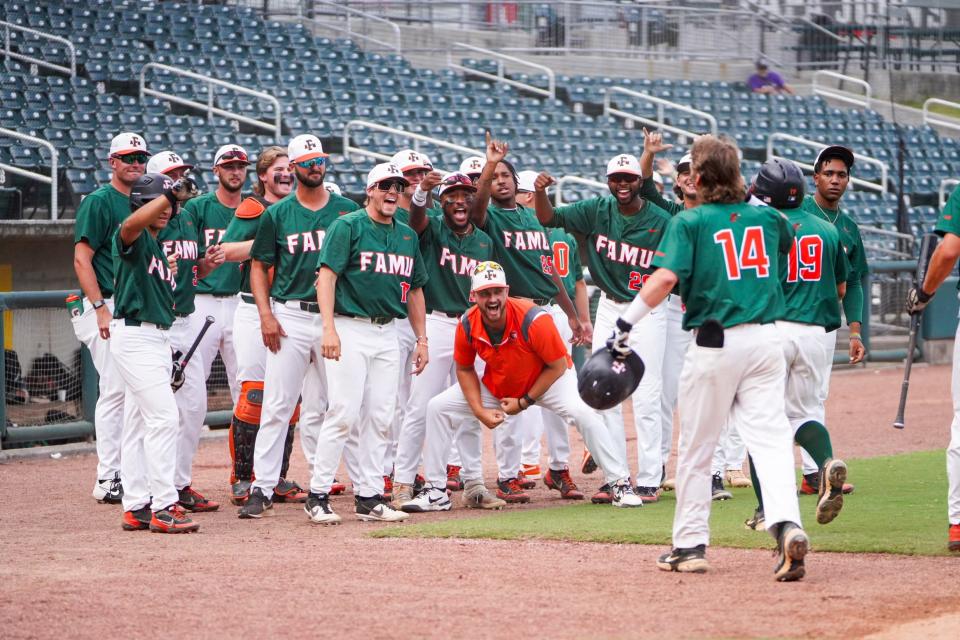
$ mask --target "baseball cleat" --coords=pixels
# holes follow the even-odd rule
[[[782,582],[797,581],[804,577],[805,573],[804,559],[809,550],[809,540],[802,528],[791,522],[783,522],[780,526],[777,551],[778,563],[775,569],[775,579]]]
[[[763,509],[757,508],[752,517],[744,522],[746,528],[755,531],[765,531],[765,518]]]
[[[659,492],[658,487],[647,487],[638,485],[634,489],[635,494],[645,503],[655,503],[659,501]]]
[[[822,470],[816,514],[817,522],[822,525],[828,524],[836,518],[843,506],[843,495],[842,491],[847,474],[847,468],[844,462],[838,459],[827,460]]]
[[[701,545],[689,548],[674,548],[668,553],[661,555],[657,561],[657,567],[662,570],[667,571],[674,571],[684,573],[704,573],[708,571],[710,567],[705,557],[705,545]]]
[[[249,496],[252,483],[251,481],[237,480],[231,484],[231,503],[237,506],[243,506],[246,502]]]
[[[311,522],[326,525],[335,525],[341,522],[340,516],[335,513],[330,506],[328,493],[317,493],[309,492],[304,505],[304,510],[308,516]]]
[[[404,521],[409,517],[408,514],[394,509],[389,506],[382,495],[377,495],[367,498],[355,497],[356,513],[357,520],[365,521],[396,522]]]
[[[186,511],[197,512],[210,512],[218,510],[220,504],[208,499],[188,485],[182,489],[178,489],[178,500],[177,504]]]
[[[401,510],[403,505],[412,500],[419,492],[414,491],[413,485],[401,483],[396,483],[393,487],[393,497],[390,503],[391,507],[396,510]]]
[[[676,478],[667,478],[661,482],[661,488],[665,491],[671,491],[675,490],[676,486]]]
[[[643,500],[638,496],[634,492],[629,479],[619,481],[612,486],[612,506],[620,508],[630,508],[643,506]]]
[[[341,483],[334,479],[330,490],[328,495],[339,495],[344,493],[346,489],[345,484]]]
[[[526,490],[536,488],[536,481],[541,478],[541,473],[539,465],[522,465],[518,477],[518,481],[522,489]]]
[[[799,489],[799,493],[805,495],[819,495],[819,475],[820,477],[819,471],[813,473],[804,475]],[[844,483],[842,492],[845,496],[854,492],[855,485]]]
[[[585,450],[583,458],[581,465],[581,471],[583,475],[588,475],[593,473],[599,468],[590,452]]]
[[[745,476],[741,469],[734,469],[725,471],[725,478],[726,484],[732,488],[749,488],[753,486],[751,480]]]
[[[123,512],[122,523],[122,529],[128,531],[144,530],[149,529],[152,518],[152,513],[148,505],[139,509],[132,510]]]
[[[274,490],[274,494],[273,501],[279,503],[302,503],[306,501],[308,494],[295,482],[284,478],[280,478],[278,483]]]
[[[600,488],[591,498],[591,502],[594,504],[611,504],[613,500],[612,490],[609,484],[603,484]]]
[[[460,476],[461,466],[449,465],[447,467],[447,490],[452,492],[463,490],[464,484]]]
[[[242,519],[259,519],[265,517],[270,517],[274,515],[272,499],[266,497],[260,487],[254,487],[245,505],[238,510],[238,517]]]
[[[121,504],[122,500],[124,494],[119,472],[116,472],[113,478],[99,479],[93,488],[92,495],[97,502],[103,504]]]
[[[569,470],[565,468],[562,470],[557,470],[549,469],[547,473],[544,477],[544,484],[550,489],[559,491],[562,499],[575,500],[580,500],[584,499],[584,495],[578,488],[572,479]]]
[[[728,500],[733,498],[733,494],[726,490],[723,485],[723,480],[719,471],[712,476],[712,500],[716,501],[723,500]]]
[[[413,485],[413,494],[415,495],[421,491],[426,485],[426,480],[424,476],[420,474],[416,474]]]
[[[487,489],[481,480],[475,480],[466,483],[461,500],[462,504],[465,508],[469,508],[489,510],[500,510],[508,504],[503,500],[496,497]]]
[[[960,524],[953,524],[955,525],[950,525],[948,533],[948,550],[953,551],[960,552]]]
[[[530,497],[524,492],[516,478],[512,478],[507,480],[497,480],[497,497],[511,504],[518,503],[526,503],[530,502]]]
[[[152,518],[149,525],[151,531],[157,533],[188,533],[198,531],[199,527],[199,523],[194,523],[187,515],[182,508],[175,504],[152,514]]]
[[[445,489],[440,489],[429,486],[422,491],[414,498],[406,502],[402,507],[402,511],[406,513],[417,513],[435,511],[447,511],[451,509],[452,505]]]

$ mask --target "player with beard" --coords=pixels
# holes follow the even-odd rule
[[[670,218],[669,214],[641,196],[641,169],[636,156],[621,154],[612,158],[607,164],[607,182],[611,195],[593,198],[553,209],[545,189],[555,182],[549,174],[543,172],[535,181],[537,218],[544,224],[584,235],[591,249],[588,253],[588,266],[595,283],[602,293],[597,310],[592,346],[594,351],[604,347],[606,338],[613,330],[615,320],[628,306],[652,271],[652,261]],[[643,320],[644,328],[631,334],[630,345],[644,361],[646,368],[642,381],[632,397],[638,450],[637,493],[645,502],[656,502],[662,476],[661,377],[666,331],[666,308],[669,302],[664,300]],[[627,456],[623,417],[619,406],[601,413],[625,463]],[[592,499],[597,503],[608,502],[611,497],[605,485]]]
[[[297,181],[296,191],[263,211],[251,250],[250,285],[259,319],[261,340],[266,349],[262,383],[256,379],[256,362],[252,368],[236,412],[238,449],[253,446],[253,471],[255,478],[248,498],[238,517],[254,519],[272,515],[273,500],[299,499],[302,492],[295,483],[279,484],[292,445],[291,426],[297,421],[301,393],[309,371],[313,379],[307,390],[310,395],[311,419],[319,420],[325,408],[327,398],[323,362],[318,348],[321,326],[315,295],[316,260],[329,225],[340,216],[356,207],[352,201],[330,193],[323,186],[327,160],[319,138],[304,133],[293,138],[288,145],[287,155]],[[241,486],[234,489],[238,501],[242,497]],[[279,493],[288,486],[292,484],[292,493]]]
[[[495,256],[511,278],[513,295],[527,299],[548,309],[557,327],[569,324],[573,344],[583,344],[583,329],[575,308],[558,276],[552,267],[553,253],[546,231],[530,209],[518,204],[516,199],[518,183],[516,170],[506,158],[509,150],[507,143],[493,139],[487,131],[485,163],[476,184],[479,192],[471,210],[471,218],[475,225],[486,232],[494,242]],[[532,414],[527,414],[508,429],[497,430],[497,454],[499,470],[498,496],[508,502],[529,502],[529,497],[521,487],[519,475],[521,464],[523,434],[530,430],[526,421],[536,419]],[[551,459],[565,462],[569,455],[569,437],[565,427],[561,429],[548,429],[547,441]],[[559,426],[561,421],[550,421],[552,425]]]
[[[83,199],[77,211],[75,228],[74,267],[84,297],[82,314],[72,320],[77,339],[88,347],[99,376],[99,390],[94,419],[98,462],[93,497],[100,503],[119,504],[123,496],[120,468],[121,442],[124,418],[124,385],[118,374],[111,370],[109,342],[113,303],[115,265],[111,253],[111,243],[117,229],[130,213],[129,197],[130,189],[143,174],[149,155],[144,139],[136,133],[124,132],[112,138],[108,161],[112,172],[110,181]]]

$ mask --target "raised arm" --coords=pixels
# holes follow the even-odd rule
[[[544,225],[550,224],[554,217],[554,210],[547,193],[547,188],[555,184],[555,180],[548,172],[541,172],[536,179],[534,183],[534,202],[536,215],[540,223]]]
[[[421,235],[428,225],[428,218],[426,213],[426,209],[429,199],[429,195],[433,188],[440,184],[443,175],[436,171],[430,171],[417,186],[411,199],[410,213],[408,225],[417,233]]]
[[[478,189],[475,201],[470,212],[471,221],[479,228],[484,228],[486,224],[487,209],[489,202],[493,181],[497,166],[506,156],[510,146],[505,142],[493,139],[487,130],[486,135],[486,163],[476,184]]]

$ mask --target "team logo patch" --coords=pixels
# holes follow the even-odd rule
[[[739,217],[739,213],[735,212],[731,214],[729,220],[732,223],[737,221]]]
[[[618,374],[623,374],[626,370],[626,366],[624,362],[616,360],[611,364],[611,369],[614,373]]]

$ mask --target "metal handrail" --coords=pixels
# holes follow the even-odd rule
[[[870,107],[872,96],[872,88],[869,82],[862,79],[827,70],[819,70],[814,73],[812,81],[812,90],[815,95],[819,95],[859,106],[866,108]],[[865,95],[861,97],[838,88],[829,87],[825,87],[817,81],[823,77],[828,77],[836,79],[842,82],[850,82],[865,88]]]
[[[0,136],[12,137],[27,142],[42,146],[48,149],[51,154],[51,175],[48,176],[0,162],[0,169],[46,184],[51,186],[50,212],[52,220],[58,220],[58,152],[52,143],[47,140],[0,127]]]
[[[938,126],[956,130],[960,130],[960,119],[953,118],[939,114],[935,117],[931,117],[930,105],[940,105],[949,107],[960,110],[960,103],[950,101],[938,98],[929,98],[922,104],[922,112],[923,122],[925,125]],[[948,121],[940,118],[950,118]]]
[[[859,228],[863,236],[875,235],[878,236],[883,236],[887,239],[897,241],[898,247],[902,243],[912,248],[906,252],[891,248],[881,245],[871,244],[865,236],[864,240],[864,244],[867,249],[899,258],[908,259],[914,257],[912,249],[916,243],[916,239],[913,235],[865,225],[860,225]]]
[[[457,151],[464,154],[484,156],[485,152],[421,134],[360,119],[347,122],[343,127],[342,142],[342,154],[347,155],[352,153],[369,157],[380,160],[389,161],[391,156],[361,147],[357,147],[350,144],[350,130],[362,128],[405,137],[412,139],[414,151],[419,151],[419,142],[424,142],[432,145]]]
[[[619,86],[607,87],[604,97],[603,114],[619,117],[629,120],[639,122],[694,139],[703,132],[694,132],[670,125],[665,123],[664,112],[667,107],[688,113],[706,119],[710,126],[710,133],[714,135],[718,134],[718,124],[716,119],[712,114],[678,103],[644,93],[635,91]],[[628,96],[653,102],[657,105],[657,118],[654,119],[634,114],[611,107],[611,96],[615,93],[620,93]]]
[[[948,198],[947,193],[947,189],[951,186],[955,186],[960,184],[960,180],[951,178],[942,179],[938,192],[939,209],[942,210],[945,205]]]
[[[767,141],[767,152],[766,159],[778,158],[789,159],[802,168],[813,171],[813,164],[802,162],[774,154],[774,141],[779,139],[804,145],[820,151],[828,145],[822,142],[778,132],[769,134]],[[876,158],[853,152],[854,158],[858,161],[878,166],[881,171],[881,183],[877,183],[850,176],[850,183],[883,193],[887,191],[889,170],[886,163]]]
[[[555,73],[550,67],[488,49],[460,42],[452,42],[447,51],[447,67],[455,70],[498,82],[552,99],[556,98],[556,84]],[[531,84],[510,79],[505,76],[505,66],[504,61],[533,68],[546,74],[548,81],[548,88],[544,89]],[[453,53],[455,49],[465,49],[494,59],[497,63],[498,67],[496,75],[464,66],[453,61]]]
[[[67,74],[72,78],[76,76],[76,49],[72,42],[65,38],[15,24],[5,21],[0,21],[0,27],[4,27],[4,46],[3,53],[9,59],[20,60]],[[38,36],[45,39],[64,44],[68,47],[70,58],[70,66],[66,67],[11,51],[11,39],[10,34],[11,30]]]
[[[399,26],[394,22],[371,13],[363,11],[326,0],[311,0],[311,6],[321,5],[345,12],[346,27],[331,24],[319,18],[303,16],[303,2],[300,3],[298,21],[307,22],[336,30],[346,34],[351,37],[358,38],[393,49],[399,55],[402,51],[402,34]],[[393,44],[353,30],[352,23],[352,16],[358,16],[385,25],[394,33],[395,43]],[[341,17],[336,14],[331,14],[337,17]]]
[[[154,96],[172,102],[206,111],[208,120],[216,115],[225,117],[270,131],[274,131],[278,139],[282,137],[281,124],[281,107],[277,98],[270,94],[264,92],[251,89],[201,74],[176,68],[165,64],[150,62],[143,65],[140,75],[140,95],[141,99],[146,95]],[[150,68],[160,70],[184,77],[201,81],[207,84],[208,92],[208,99],[206,104],[172,95],[167,93],[146,87],[146,75]],[[233,91],[265,100],[271,103],[275,112],[274,123],[270,123],[213,106],[215,86],[224,87]]]
[[[577,176],[570,175],[566,175],[557,179],[556,184],[556,191],[554,197],[554,203],[556,207],[564,204],[562,197],[563,186],[568,183],[580,184],[582,185],[596,187],[603,189],[608,189],[608,185],[595,180],[588,179]]]

